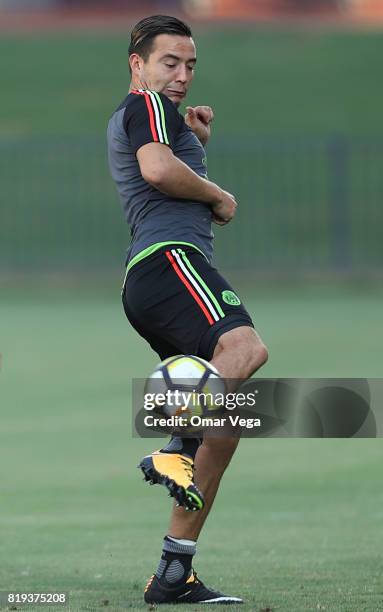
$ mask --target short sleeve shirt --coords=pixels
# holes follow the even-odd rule
[[[127,262],[147,248],[158,243],[167,242],[184,242],[195,246],[211,260],[213,247],[212,218],[211,209],[207,204],[190,200],[173,198],[162,193],[145,181],[142,177],[136,155],[140,147],[152,142],[168,145],[175,155],[200,176],[206,178],[206,154],[204,148],[170,99],[163,94],[147,90],[133,90],[113,114],[108,124],[108,153],[110,170],[118,191],[124,213],[131,230],[131,243],[128,253]]]

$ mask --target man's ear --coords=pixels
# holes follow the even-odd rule
[[[141,67],[142,58],[136,53],[133,53],[129,58],[129,63],[131,70],[132,74],[138,75],[140,71]]]

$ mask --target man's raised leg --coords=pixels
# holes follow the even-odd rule
[[[239,437],[218,438],[214,437],[205,437],[196,454],[195,461],[195,483],[202,492],[205,500],[205,505],[200,511],[191,513],[182,508],[174,507],[172,513],[168,535],[164,539],[163,553],[156,573],[149,582],[145,594],[145,601],[150,602],[182,601],[187,602],[242,603],[239,598],[227,596],[207,588],[198,580],[192,569],[192,560],[196,550],[196,542],[214,501],[223,473],[229,464],[238,444]],[[229,379],[232,383],[229,391],[233,391],[267,361],[268,351],[252,327],[239,327],[222,335],[219,339],[211,362],[225,379]]]

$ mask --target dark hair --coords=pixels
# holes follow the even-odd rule
[[[192,32],[188,25],[174,17],[163,15],[154,15],[143,19],[136,24],[131,33],[131,40],[129,48],[129,56],[134,53],[139,54],[146,62],[152,50],[154,38],[161,34],[166,34],[192,37]]]

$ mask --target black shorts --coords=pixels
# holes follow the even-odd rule
[[[254,327],[251,318],[233,289],[215,268],[211,266],[202,254],[194,248],[175,244],[161,248],[137,263],[131,268],[126,276],[122,292],[123,305],[127,317],[132,325],[159,355],[161,360],[179,354],[189,354],[198,356],[208,360],[212,358],[217,341],[222,334],[235,328],[243,326]]]

